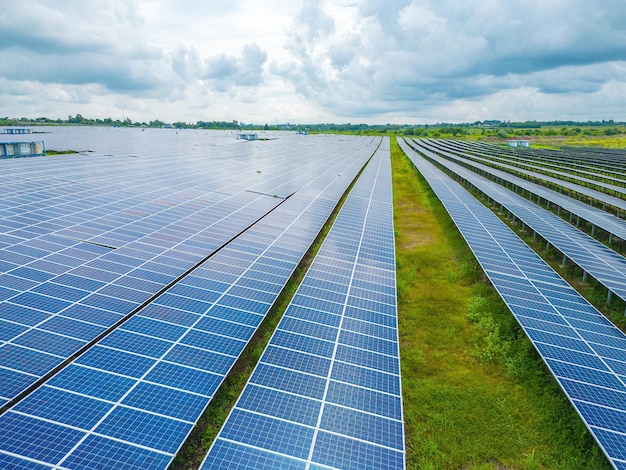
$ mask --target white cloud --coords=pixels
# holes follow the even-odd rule
[[[171,0],[24,0],[5,4],[0,19],[0,60],[5,65],[0,71],[0,104],[8,115],[64,117],[76,113],[96,117],[117,117],[123,111],[134,120],[232,120],[270,122],[363,121],[367,122],[468,121],[493,118],[507,119],[598,118],[625,120],[626,96],[620,86],[625,77],[626,13],[620,0],[593,2],[578,0],[485,0],[480,2],[465,0],[285,0],[214,2],[191,0],[183,4]],[[514,104],[523,97],[523,106]]]
[[[260,85],[263,81],[263,65],[267,59],[267,53],[256,44],[246,44],[243,48],[240,57],[232,56],[228,56],[224,54],[217,56],[208,58],[205,62],[206,69],[202,77],[208,81],[216,91],[226,91],[234,87],[243,86],[247,87]]]

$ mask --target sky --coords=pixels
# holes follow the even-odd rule
[[[0,116],[63,119],[79,113],[85,117],[175,122],[236,121],[247,123],[312,123],[425,124],[487,120],[626,120],[626,8],[621,0],[265,0],[0,0]]]

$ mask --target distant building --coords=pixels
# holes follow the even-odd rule
[[[531,146],[531,142],[528,140],[521,140],[517,139],[515,140],[510,140],[508,141],[508,145],[515,148],[519,147],[528,148]]]
[[[11,128],[6,128],[2,129],[2,133],[7,134],[29,134],[33,133],[31,128],[21,127],[9,127]]]
[[[31,142],[0,142],[0,159],[39,156],[45,156],[45,147],[43,141],[33,141]]]
[[[258,139],[258,135],[255,133],[241,133],[237,134],[237,139],[240,140],[244,140],[251,141],[256,140]]]

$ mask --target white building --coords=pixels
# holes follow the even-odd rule
[[[521,140],[517,139],[515,140],[509,140],[508,142],[508,146],[516,148],[518,147],[529,148],[531,144],[532,143],[528,140]]]

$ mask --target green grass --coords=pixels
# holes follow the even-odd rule
[[[49,156],[59,155],[74,154],[78,153],[77,151],[71,150],[70,149],[66,150],[54,150],[48,149],[50,150],[46,150],[46,155]]]
[[[620,134],[618,135],[605,136],[589,135],[567,136],[551,136],[533,137],[533,147],[536,141],[539,147],[540,146],[547,148],[559,148],[563,146],[584,147],[620,148],[626,148],[626,134]]]
[[[444,209],[394,141],[392,147],[395,222],[397,255],[398,307],[407,456],[407,469],[610,469],[600,450],[494,289],[487,285],[474,258]]]

